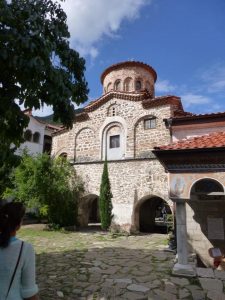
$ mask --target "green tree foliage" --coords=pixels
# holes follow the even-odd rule
[[[15,148],[9,148],[5,145],[0,142],[0,202],[2,199],[2,195],[6,188],[6,187],[10,187],[12,185],[10,179],[10,175],[12,170],[12,166],[17,167],[20,162],[21,157],[14,155]]]
[[[108,168],[107,160],[105,160],[103,170],[100,189],[99,203],[100,217],[101,221],[101,225],[102,229],[108,229],[111,223],[112,217],[112,202],[111,200],[112,196],[110,183],[109,179]]]
[[[49,223],[56,224],[60,226],[70,226],[76,224],[77,206],[78,199],[83,190],[83,184],[76,174],[74,168],[70,166],[67,160],[63,158],[54,159],[45,154],[40,155],[34,158],[24,153],[20,164],[14,171],[12,178],[13,188],[7,189],[3,196],[6,198],[10,196],[23,202],[28,207],[37,207],[41,213],[46,213],[47,218]]]
[[[18,104],[23,104],[25,108],[35,109],[39,109],[43,104],[52,105],[54,113],[54,120],[60,119],[65,126],[71,127],[74,119],[74,111],[73,102],[77,104],[83,103],[87,98],[88,89],[84,76],[85,66],[85,62],[83,58],[79,57],[79,53],[69,47],[69,39],[70,36],[66,22],[67,17],[59,3],[52,0],[0,0],[0,64],[1,68],[0,77],[0,141],[8,146],[12,143],[17,146],[23,141],[22,137],[24,128],[28,126],[29,118],[23,114]]]

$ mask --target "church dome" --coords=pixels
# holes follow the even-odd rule
[[[111,91],[115,91],[136,93],[145,90],[147,90],[152,97],[154,97],[154,84],[157,78],[157,74],[155,70],[151,66],[141,62],[133,61],[128,61],[124,62],[121,62],[110,66],[102,73],[101,78],[101,82],[103,85],[103,90],[105,94]]]

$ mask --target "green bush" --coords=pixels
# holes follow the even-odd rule
[[[170,232],[174,230],[174,225],[173,220],[174,222],[173,218],[173,214],[167,214],[167,221],[166,219],[167,227],[167,232]]]
[[[31,157],[25,153],[19,166],[14,170],[12,178],[13,188],[7,189],[4,194],[4,198],[13,197],[21,201],[28,207],[33,208],[33,207],[37,208],[41,217],[46,217],[49,223],[55,224],[60,227],[65,226],[71,226],[76,224],[77,216],[77,203],[81,193],[83,192],[83,185],[80,179],[77,175],[73,167],[72,168],[66,159],[60,158],[53,159],[46,154],[39,155],[36,157]]]

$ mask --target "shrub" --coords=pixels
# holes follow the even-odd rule
[[[41,216],[46,216],[49,223],[55,224],[61,227],[64,226],[70,226],[76,224],[77,206],[78,199],[83,190],[83,185],[76,173],[65,158],[58,158],[54,159],[45,154],[38,155],[37,157],[32,157],[24,153],[20,165],[14,170],[12,178],[13,188],[7,189],[4,195],[5,198],[9,197],[14,197],[21,201],[28,207],[33,208],[33,207],[37,208]]]
[[[111,200],[112,196],[111,189],[108,172],[108,167],[107,160],[105,160],[103,170],[102,176],[100,189],[99,204],[100,213],[101,225],[102,229],[108,229],[111,223],[112,217],[112,204]]]

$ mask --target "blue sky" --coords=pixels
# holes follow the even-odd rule
[[[156,88],[156,96],[162,95],[173,94],[181,97],[185,110],[197,113],[204,113],[225,111],[225,0],[219,0],[86,0],[66,0],[63,6],[68,16],[68,24],[71,35],[71,46],[78,51],[86,60],[86,76],[89,86],[89,99],[94,100],[102,95],[102,87],[100,81],[100,74],[110,65],[121,61],[130,60],[142,61],[150,65],[156,70],[158,77]],[[51,112],[49,108],[44,107],[38,114],[45,115]]]

